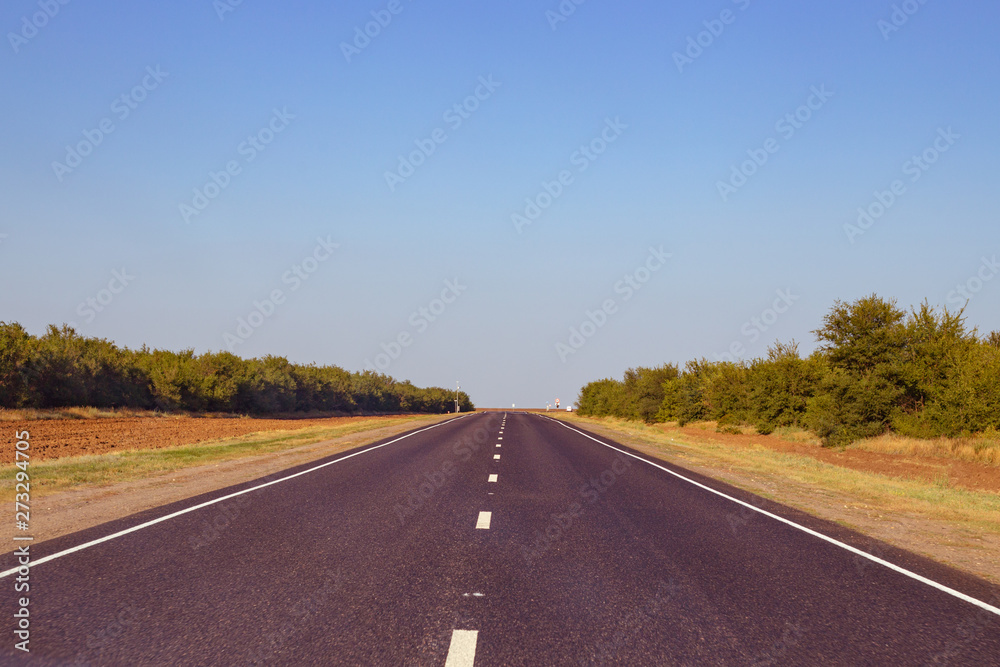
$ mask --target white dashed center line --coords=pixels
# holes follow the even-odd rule
[[[445,667],[472,667],[474,664],[478,634],[478,630],[459,630],[455,629],[453,633],[445,665]]]
[[[500,454],[495,454],[494,456],[494,460],[499,460],[500,458]]]
[[[488,483],[489,482],[493,483],[498,482],[498,474],[490,474],[488,479]]]
[[[478,516],[476,525],[476,529],[490,529],[491,517],[492,513],[488,511],[481,511]]]

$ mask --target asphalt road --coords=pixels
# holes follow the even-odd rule
[[[14,650],[15,577],[4,574],[6,627],[0,659],[4,664],[228,665],[247,664],[330,665],[639,665],[786,665],[999,665],[1000,657],[1000,588],[669,464],[652,465],[629,449],[537,415],[497,412],[468,416],[258,480],[30,547],[30,655]],[[851,551],[851,547],[877,556],[883,564]],[[93,541],[99,542],[65,555],[61,552]],[[18,566],[7,557],[3,570]]]

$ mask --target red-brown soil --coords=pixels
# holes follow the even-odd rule
[[[780,452],[807,456],[832,465],[889,476],[927,481],[946,481],[951,485],[970,489],[1000,493],[1000,467],[985,464],[940,457],[923,457],[907,455],[885,454],[854,449],[841,450],[824,448],[817,445],[790,441],[771,436],[722,433],[693,426],[680,427],[663,427],[667,433],[679,432],[694,439],[707,440],[735,447],[752,447],[757,446]]]
[[[161,417],[116,417],[81,419],[44,419],[4,423],[12,430],[26,429],[30,432],[32,457],[34,461],[89,454],[101,454],[115,451],[141,449],[153,449],[190,444],[266,431],[297,430],[312,427],[332,427],[372,417],[345,417],[286,419],[272,419],[245,417],[212,417],[165,416]]]

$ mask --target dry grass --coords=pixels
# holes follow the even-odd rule
[[[230,413],[175,411],[167,412],[156,410],[149,410],[126,408],[68,407],[64,408],[40,409],[29,408],[15,409],[0,408],[0,422],[51,420],[79,420],[113,418],[155,418],[168,419],[186,417],[190,418],[225,419],[253,418],[260,419],[285,419],[294,420],[341,417],[380,416],[412,416],[410,415],[326,412],[271,413],[259,415],[253,415]]]
[[[779,427],[774,431],[773,436],[786,441],[817,446],[822,446],[821,440],[814,434],[804,429],[796,427]]]
[[[977,463],[1000,466],[1000,433],[994,432],[971,437],[955,438],[918,439],[889,434],[856,442],[848,448],[880,453],[910,456],[942,457]]]
[[[773,432],[773,436],[785,441],[818,446],[822,445],[821,440],[809,431],[796,427],[779,427]],[[758,435],[758,431],[754,426],[729,424],[720,426],[716,421],[689,422],[686,426],[714,432],[744,435]],[[663,423],[663,426],[670,428],[680,428],[677,421]]]
[[[855,442],[846,448],[876,453],[908,456],[950,458],[975,463],[1000,466],[1000,432],[992,431],[968,437],[923,439],[908,437],[892,433]],[[822,446],[821,440],[811,432],[797,427],[779,427],[772,435],[782,440],[809,445]],[[758,432],[754,427],[742,425],[719,425],[714,421],[689,422],[686,426],[708,431],[735,434],[754,435]],[[666,422],[662,426],[668,428],[678,428],[677,422]]]
[[[20,409],[6,409],[0,408],[0,422],[11,421],[32,421],[52,419],[88,419],[111,418],[150,417],[163,417],[172,416],[162,412],[145,410],[84,407],[67,407],[69,408],[39,409],[28,408]]]

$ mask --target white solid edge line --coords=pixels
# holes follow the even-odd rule
[[[490,529],[492,511],[480,511],[477,520],[476,525],[476,529]]]
[[[30,568],[111,540],[187,513],[248,493],[304,475],[334,464],[397,442],[401,440],[462,418],[467,415],[451,418],[433,425],[410,433],[385,443],[368,448],[291,475],[192,506],[138,525],[32,561]],[[0,579],[7,577],[18,572],[20,568],[16,567],[0,573]]]
[[[453,632],[446,660],[445,667],[472,667],[474,664],[478,635],[478,630],[457,630],[456,628]]]
[[[1000,616],[1000,609],[932,580],[821,533],[728,495],[634,454],[600,441],[586,433],[571,427],[558,420],[545,417],[567,428],[604,446],[649,464],[691,484],[766,516],[844,549],[948,594]]]

